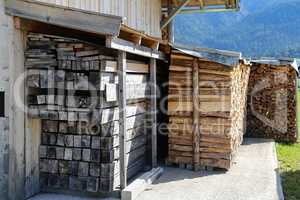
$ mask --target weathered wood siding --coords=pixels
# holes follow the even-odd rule
[[[124,23],[130,27],[155,37],[161,37],[160,25],[161,7],[161,0],[38,0],[38,1],[76,8],[102,13],[115,15],[123,17]]]
[[[0,44],[0,89],[8,92],[7,88],[9,87],[9,61],[8,57],[9,54],[7,50],[8,46],[9,27],[8,26],[9,22],[8,18],[4,13],[4,0],[0,0],[0,39],[1,37]],[[7,117],[0,118],[0,176],[0,193],[1,199],[6,200],[8,196],[8,150],[9,128],[9,118]],[[7,98],[7,94],[6,95]]]

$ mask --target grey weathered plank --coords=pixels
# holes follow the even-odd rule
[[[159,51],[146,47],[142,46],[138,46],[131,42],[115,37],[107,37],[106,40],[106,47],[116,49],[122,51],[123,51],[134,54],[139,55],[146,57],[154,58],[164,60],[166,60],[166,58],[165,54]]]
[[[151,150],[152,148],[152,166],[153,168],[157,167],[157,90],[156,71],[156,60],[152,58],[150,60],[150,74],[151,92],[151,123],[152,127],[151,131],[152,145]]]
[[[65,7],[52,4],[48,4],[30,0],[25,0],[21,1],[17,0],[10,0],[5,3],[6,12],[7,14],[37,21],[60,26],[98,34],[105,35],[111,35],[116,36],[119,34],[120,28],[122,22],[122,18],[116,16],[103,14],[81,10],[73,8]]]
[[[126,155],[125,142],[125,136],[127,128],[126,127],[126,52],[122,51],[118,51],[118,70],[119,86],[119,90],[118,94],[119,98],[119,111],[120,109],[119,115],[119,119],[120,131],[119,136],[120,142],[120,185],[121,189],[124,189],[127,185],[127,172],[126,168],[127,168],[126,162],[126,158],[125,153]]]

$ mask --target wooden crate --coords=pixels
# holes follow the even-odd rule
[[[169,71],[169,85],[168,108],[169,122],[168,126],[169,134],[169,148],[168,163],[173,163],[181,165],[192,166],[196,169],[202,166],[207,167],[213,167],[225,169],[229,169],[233,162],[233,158],[237,149],[242,142],[244,131],[244,125],[246,101],[246,96],[248,80],[250,70],[248,66],[242,62],[240,62],[233,66],[224,65],[213,61],[201,59],[173,49],[171,57],[171,63]]]

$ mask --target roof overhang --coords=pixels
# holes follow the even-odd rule
[[[172,44],[172,48],[185,54],[199,58],[199,59],[211,61],[225,65],[231,67],[237,66],[242,60],[243,62],[242,55],[240,52],[229,51],[216,49],[204,48],[195,47],[180,45]]]
[[[167,45],[160,39],[152,37],[125,26],[122,22],[122,17],[94,12],[52,4],[40,2],[35,0],[6,0],[5,9],[7,15],[14,16],[15,22],[15,26],[30,32],[45,32],[48,34],[57,34],[56,31],[62,32],[65,36],[70,37],[76,36],[82,38],[88,39],[89,41],[93,38],[102,38],[106,47],[138,55],[157,59],[166,60],[164,52],[168,51]]]
[[[165,28],[174,17],[178,14],[183,13],[181,14],[194,13],[202,13],[221,12],[225,12],[238,11],[239,9],[240,0],[162,0],[162,4],[163,10],[167,11],[169,12],[168,16],[165,20],[161,22],[161,29]]]
[[[183,11],[187,9],[201,9],[205,10],[212,9],[218,9],[216,8],[223,9],[239,9],[239,6],[240,0],[190,0],[183,10]],[[165,7],[177,7],[187,0],[162,0],[162,6]]]
[[[5,6],[6,14],[36,21],[68,28],[85,31],[98,34],[109,35],[115,36],[119,35],[120,29],[122,22],[122,18],[120,17],[92,12],[85,11],[73,8],[65,7],[52,4],[42,3],[37,1],[29,0],[6,0]]]
[[[268,57],[264,57],[259,59],[254,59],[250,60],[251,63],[266,64],[266,65],[281,66],[288,66],[292,68],[299,74],[299,69],[300,63],[298,59],[292,58],[276,58]]]

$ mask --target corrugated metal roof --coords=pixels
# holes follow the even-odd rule
[[[173,44],[172,47],[177,50],[183,53],[193,56],[203,59],[211,61],[225,65],[233,67],[238,65],[242,58],[242,53],[238,52],[221,50],[215,49],[204,48],[188,47],[186,46]]]
[[[298,69],[300,65],[300,61],[299,59],[291,58],[275,58],[265,57],[258,59],[253,59],[249,61],[252,63],[268,64],[278,66],[288,65],[291,66],[299,75],[299,69]]]

